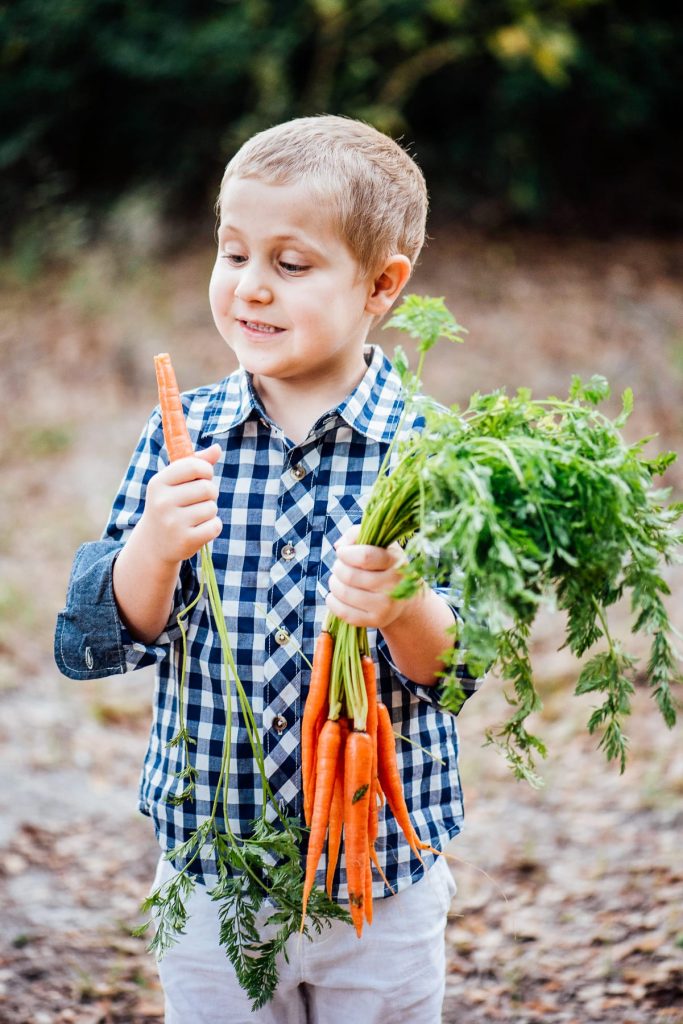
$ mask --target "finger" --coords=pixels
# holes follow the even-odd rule
[[[205,544],[209,543],[220,535],[223,529],[223,522],[217,517],[215,517],[190,529],[190,534],[192,538],[194,550],[198,550]]]
[[[213,467],[210,461],[197,455],[192,455],[172,462],[162,470],[166,482],[170,484],[178,484],[192,480],[213,479]]]
[[[219,489],[216,481],[209,479],[186,481],[175,486],[172,493],[174,503],[179,507],[186,507],[207,501],[216,502],[218,498]]]
[[[183,509],[183,519],[186,524],[191,527],[198,526],[211,520],[217,518],[218,508],[216,502],[210,500],[192,504]]]
[[[356,612],[375,617],[384,610],[387,602],[387,595],[380,593],[360,589],[353,585],[342,582],[338,576],[332,575],[329,581],[329,590],[338,601],[348,608]]]
[[[380,593],[388,595],[398,586],[402,579],[402,575],[396,566],[392,566],[389,570],[364,570],[347,564],[339,558],[334,563],[331,579],[336,577],[343,583],[351,586],[361,591]]]
[[[220,444],[214,443],[209,448],[196,451],[196,457],[206,461],[214,466],[221,454],[222,450]]]
[[[398,565],[395,551],[372,545],[349,544],[337,549],[337,558],[349,566],[371,571],[383,571]]]
[[[355,544],[360,533],[361,528],[361,524],[355,524],[348,529],[335,543],[334,546],[335,550],[350,545]]]
[[[362,627],[367,627],[372,625],[370,618],[366,612],[349,606],[338,600],[332,592],[328,592],[326,599],[326,605],[329,611],[339,619],[351,625]]]

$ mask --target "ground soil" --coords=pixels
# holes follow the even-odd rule
[[[0,902],[0,1024],[148,1024],[163,1018],[161,992],[144,941],[130,936],[158,856],[151,827],[136,811],[136,785],[150,718],[150,673],[83,684],[61,679],[52,661],[52,632],[75,546],[98,535],[139,430],[155,398],[150,356],[170,349],[185,388],[214,379],[233,367],[212,325],[205,296],[212,257],[209,241],[155,259],[110,245],[93,247],[79,261],[20,284],[9,275],[0,296],[0,456],[4,497],[0,526]],[[629,730],[631,756],[624,776],[606,762],[585,728],[591,701],[570,695],[578,671],[561,644],[561,621],[547,615],[534,636],[534,666],[545,706],[534,724],[550,748],[540,791],[514,780],[497,751],[481,745],[486,731],[506,716],[502,684],[492,678],[459,716],[467,826],[449,849],[459,891],[451,909],[447,937],[448,975],[444,1023],[681,1024],[683,1020],[683,755],[680,726],[670,732],[663,725],[640,673]],[[493,238],[435,226],[413,289],[443,296],[470,333],[466,344],[436,352],[425,383],[443,401],[464,403],[471,391],[528,385],[539,395],[565,392],[572,374],[604,373],[618,392],[630,384],[636,393],[636,413],[627,428],[633,438],[658,432],[655,448],[681,448],[683,371],[683,245],[654,239],[587,240],[515,235]],[[670,568],[672,618],[683,629],[680,569]],[[615,612],[615,630],[630,644],[626,611]],[[683,491],[682,469],[673,467],[666,482]],[[376,340],[390,350],[399,339],[377,331]]]

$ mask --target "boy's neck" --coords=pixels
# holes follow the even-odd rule
[[[309,380],[303,385],[299,380],[284,380],[259,376],[253,376],[253,384],[269,417],[282,429],[286,437],[298,444],[305,439],[314,423],[325,413],[339,405],[358,385],[369,368],[361,351],[360,359],[349,366],[344,373],[333,376],[325,376],[313,384]]]

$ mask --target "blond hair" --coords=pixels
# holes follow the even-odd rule
[[[337,229],[365,273],[372,273],[380,268],[392,254],[404,254],[414,264],[424,242],[428,199],[424,176],[412,157],[395,141],[364,122],[340,116],[322,115],[291,120],[258,133],[244,144],[226,166],[216,206],[220,216],[221,196],[227,182],[234,178],[255,178],[267,184],[290,185],[304,180],[329,205]]]

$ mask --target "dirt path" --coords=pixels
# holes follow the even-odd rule
[[[467,806],[467,830],[451,845],[452,868],[459,887],[448,928],[448,982],[445,1024],[572,1022],[579,1024],[683,1022],[683,867],[679,856],[683,813],[683,756],[678,735],[664,731],[646,692],[638,692],[631,736],[631,760],[624,778],[607,766],[581,728],[585,707],[567,708],[566,689],[545,689],[546,709],[538,727],[554,752],[543,768],[546,784],[540,792],[514,780],[495,750],[480,747],[484,729],[501,720],[504,710],[499,688],[492,685],[461,714],[462,759]],[[48,677],[4,698],[5,777],[13,781],[0,798],[2,854],[0,881],[4,925],[0,942],[0,1021],[15,1024],[133,1024],[162,1019],[161,1000],[153,965],[141,940],[129,936],[157,857],[151,827],[134,809],[138,765],[144,750],[149,678],[96,684],[86,690],[59,683]]]
[[[568,708],[567,690],[548,692],[540,730],[553,753],[542,769],[547,784],[540,793],[510,779],[494,751],[476,748],[482,728],[505,715],[498,691],[481,695],[481,704],[463,725],[468,801],[467,829],[452,850],[478,868],[453,864],[459,887],[448,935],[450,966],[446,1021],[479,1024],[486,1022],[601,1024],[649,1024],[656,1021],[683,1022],[683,864],[679,855],[683,821],[683,757],[679,736],[664,732],[647,692],[638,692],[631,729],[631,760],[623,778],[606,765],[582,729],[586,707]]]

